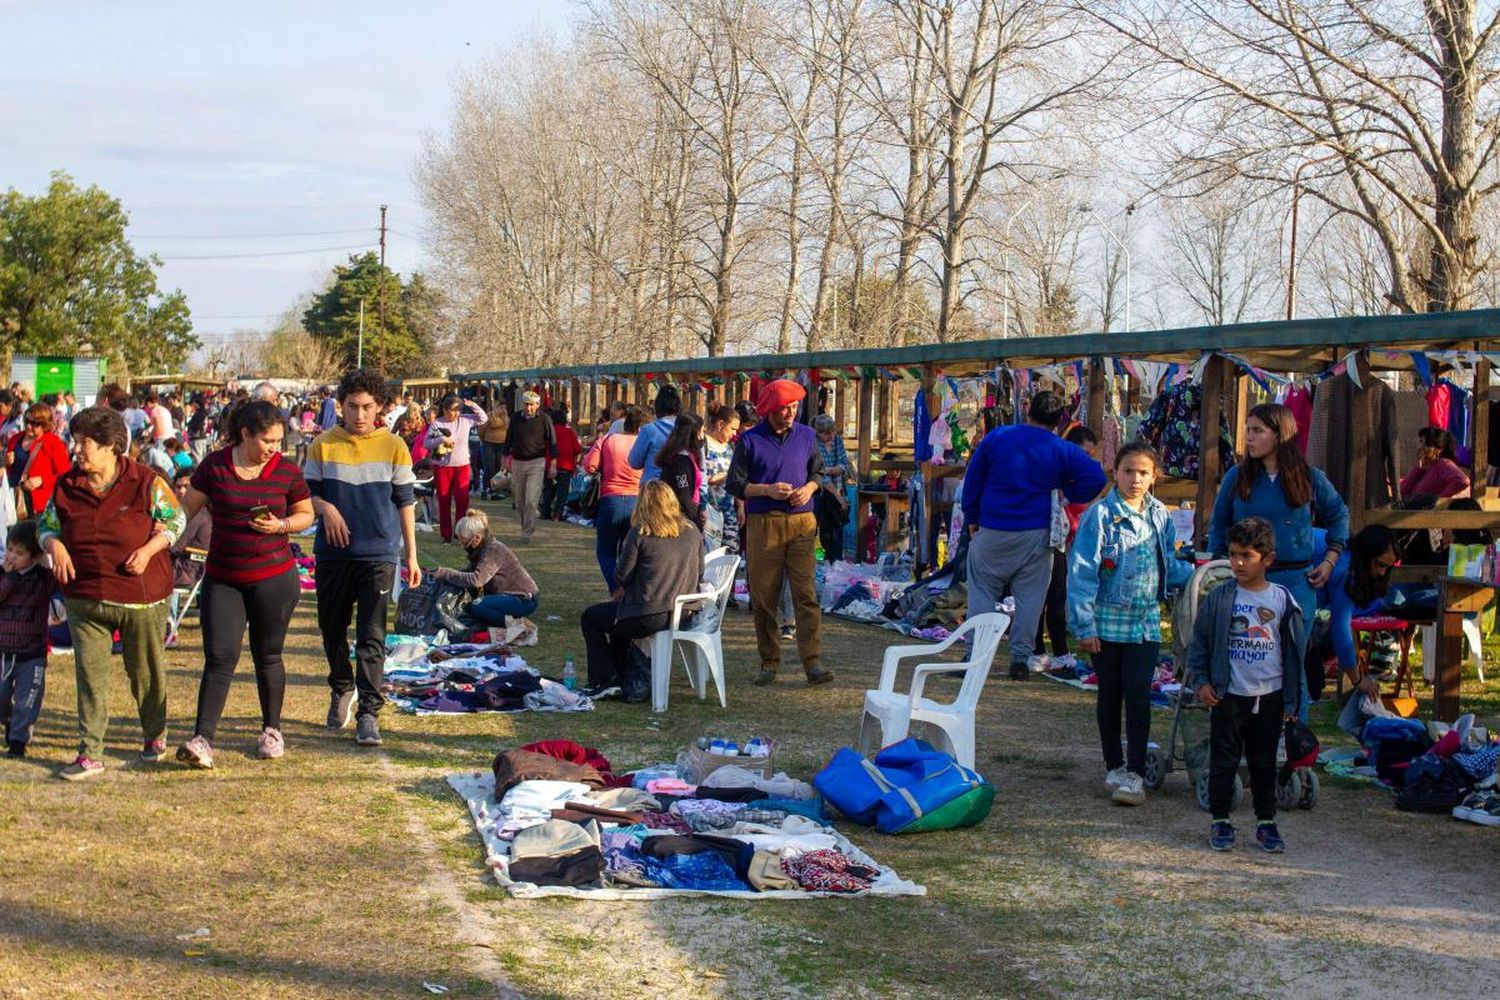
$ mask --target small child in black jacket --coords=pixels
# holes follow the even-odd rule
[[[1279,853],[1286,848],[1276,824],[1276,757],[1284,722],[1299,717],[1304,633],[1302,612],[1290,591],[1266,578],[1275,557],[1275,534],[1269,521],[1252,516],[1235,524],[1228,533],[1230,562],[1235,578],[1214,589],[1199,606],[1188,651],[1185,683],[1210,710],[1209,800],[1211,817],[1210,846],[1217,851],[1232,850],[1236,838],[1229,816],[1235,777],[1242,755],[1249,771],[1257,824],[1256,840],[1264,851]]]
[[[8,757],[24,758],[44,697],[49,606],[57,585],[51,570],[44,565],[35,522],[27,519],[13,526],[7,534],[3,576],[0,580],[0,722],[6,729]]]

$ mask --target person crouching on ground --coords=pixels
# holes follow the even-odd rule
[[[806,390],[794,381],[779,379],[766,384],[757,401],[757,410],[765,419],[740,435],[728,474],[728,491],[745,502],[747,571],[761,670],[753,683],[762,687],[776,682],[781,656],[777,614],[784,581],[789,579],[794,608],[798,651],[809,685],[833,681],[833,672],[821,667],[821,610],[816,593],[815,564],[818,530],[812,506],[822,466],[815,432],[795,419]]]
[[[56,586],[52,571],[44,565],[35,521],[25,520],[13,525],[7,534],[3,576],[0,580],[0,724],[4,724],[8,757],[24,758],[42,706],[45,684],[49,605]]]
[[[644,484],[631,519],[632,526],[622,542],[615,570],[618,587],[610,601],[585,608],[580,625],[588,653],[588,695],[598,697],[613,687],[621,687],[626,703],[642,703],[650,698],[650,667],[645,657],[633,650],[632,642],[670,627],[673,604],[678,596],[699,592],[704,562],[704,545],[698,528],[685,519],[672,488],[660,479]]]
[[[1160,652],[1161,630],[1160,606],[1169,587],[1183,585],[1191,575],[1191,566],[1175,557],[1175,532],[1168,509],[1149,492],[1159,472],[1158,455],[1148,443],[1134,442],[1123,446],[1115,460],[1115,489],[1082,513],[1068,563],[1067,610],[1069,625],[1082,650],[1091,654],[1098,681],[1096,714],[1106,769],[1105,784],[1115,802],[1136,806],[1145,802],[1144,778],[1151,709],[1151,686]],[[1125,709],[1126,752],[1121,755],[1121,704]]]
[[[1185,684],[1210,710],[1209,800],[1211,817],[1210,846],[1217,851],[1232,851],[1236,835],[1229,819],[1234,781],[1242,756],[1248,766],[1257,825],[1256,840],[1264,851],[1278,853],[1286,848],[1276,824],[1276,754],[1284,721],[1296,719],[1300,708],[1304,626],[1301,608],[1288,588],[1268,580],[1267,574],[1276,556],[1274,529],[1264,518],[1250,517],[1233,524],[1227,535],[1229,558],[1235,579],[1216,587],[1200,605],[1188,651]]]
[[[488,516],[476,508],[459,519],[454,529],[455,538],[467,552],[470,569],[465,571],[441,566],[431,571],[432,578],[456,586],[480,590],[483,594],[468,607],[467,614],[474,622],[498,629],[504,628],[507,618],[519,618],[534,614],[539,604],[539,592],[536,584],[513,551],[492,534]]]

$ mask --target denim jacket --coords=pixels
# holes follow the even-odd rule
[[[1168,589],[1186,583],[1193,569],[1175,556],[1175,532],[1168,509],[1161,501],[1148,493],[1140,515],[1129,508],[1116,488],[1088,508],[1079,518],[1078,529],[1069,558],[1067,608],[1069,630],[1079,639],[1097,637],[1096,610],[1097,606],[1122,606],[1130,604],[1139,579],[1147,572],[1148,560],[1156,560],[1158,601],[1164,600]],[[1156,544],[1148,548],[1137,519],[1143,516],[1153,526]],[[1106,561],[1114,565],[1111,572],[1104,572]]]

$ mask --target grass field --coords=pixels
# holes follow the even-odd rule
[[[804,778],[857,734],[863,689],[875,682],[883,647],[900,637],[868,626],[832,621],[825,626],[825,662],[839,673],[835,684],[810,690],[797,680],[794,657],[775,688],[753,688],[753,639],[747,615],[732,612],[726,624],[730,708],[696,702],[678,671],[667,715],[612,702],[587,715],[382,716],[385,747],[369,751],[324,728],[325,671],[309,598],[294,619],[286,716],[287,757],[274,763],[252,759],[259,716],[247,661],[231,695],[212,773],[137,762],[139,731],[123,677],[116,678],[106,777],[81,788],[50,777],[74,753],[72,659],[54,657],[41,729],[29,760],[0,762],[0,997],[426,997],[425,981],[471,997],[995,997],[1424,996],[1489,992],[1500,975],[1500,830],[1397,812],[1383,790],[1329,781],[1318,809],[1284,817],[1287,855],[1213,854],[1204,847],[1206,824],[1181,773],[1140,809],[1117,808],[1103,796],[1092,701],[1080,691],[1047,682],[991,680],[981,705],[979,766],[1000,789],[992,817],[973,830],[898,838],[842,827],[874,856],[927,887],[926,898],[741,902],[684,899],[635,903],[509,900],[488,877],[464,807],[442,781],[447,772],[487,767],[495,749],[557,735],[600,748],[621,770],[670,758],[702,732],[775,736],[793,773]],[[518,550],[542,587],[541,642],[524,655],[555,676],[566,653],[582,656],[576,615],[603,594],[587,529],[544,524],[534,545]],[[200,667],[196,626],[171,655],[171,741],[188,736]],[[1495,726],[1500,683],[1464,691]],[[424,534],[424,563],[458,563],[459,552]],[[489,504],[507,536],[512,514]],[[1245,833],[1253,823],[1245,806],[1236,818]]]

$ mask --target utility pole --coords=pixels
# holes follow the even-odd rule
[[[380,205],[380,225],[379,236],[380,262],[379,282],[377,286],[379,331],[377,335],[379,347],[383,349],[383,338],[386,330],[384,300],[386,244],[386,236],[387,230],[386,223],[387,205]],[[383,352],[378,348],[376,352],[377,357],[383,357]]]
[[[357,355],[356,368],[363,368],[364,313],[365,311],[365,301],[362,297],[359,302],[358,334],[357,347]]]

